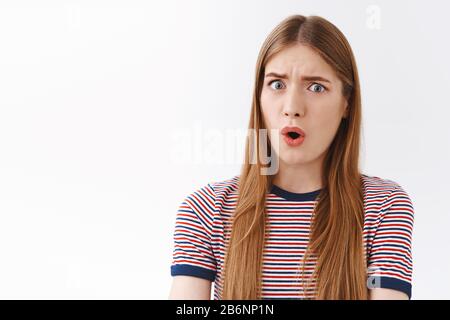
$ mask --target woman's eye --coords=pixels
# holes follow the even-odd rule
[[[314,89],[310,91],[317,92],[322,92],[326,90],[326,88],[320,84],[316,83],[314,83],[307,89],[312,88]]]
[[[270,86],[276,90],[280,89],[282,88],[281,84],[282,82],[278,80],[275,80],[271,82],[270,81],[269,86]],[[279,84],[275,86],[277,87],[275,87],[271,85],[275,83],[276,84],[277,84]]]

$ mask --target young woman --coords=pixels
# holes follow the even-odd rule
[[[280,139],[269,136],[264,145],[257,133],[255,145],[259,161],[251,162],[251,140],[247,139],[246,158],[240,174],[224,181],[210,183],[186,197],[179,208],[175,226],[173,260],[171,267],[173,282],[169,299],[211,299],[211,282],[215,281],[213,299],[407,299],[411,297],[412,258],[411,249],[414,209],[409,196],[401,186],[394,181],[361,173],[359,167],[361,116],[361,103],[358,73],[351,47],[345,37],[333,24],[318,16],[293,15],[282,21],[270,34],[264,43],[258,57],[249,129],[280,130]],[[262,174],[274,161],[264,165],[259,156],[264,148],[275,154],[279,168],[272,174]]]

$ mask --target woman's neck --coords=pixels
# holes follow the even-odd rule
[[[280,161],[278,173],[273,178],[272,183],[280,188],[293,193],[305,193],[315,191],[320,189],[323,187],[322,182],[321,162],[313,162],[308,164],[294,165],[288,165]]]

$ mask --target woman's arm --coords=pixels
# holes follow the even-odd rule
[[[211,300],[211,281],[197,277],[180,275],[178,275],[173,277],[172,287],[169,296],[169,300]]]
[[[406,293],[396,290],[384,288],[375,288],[370,290],[370,300],[408,300],[408,297]]]
[[[386,198],[380,208],[376,221],[373,238],[371,240],[371,246],[369,250],[368,263],[368,285],[371,290],[370,299],[411,299],[412,287],[412,272],[413,268],[412,245],[412,238],[414,219],[414,209],[410,197],[400,185],[396,184],[392,191]]]

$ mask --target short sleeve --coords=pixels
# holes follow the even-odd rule
[[[413,268],[412,251],[412,236],[414,217],[414,210],[412,202],[409,196],[402,187],[397,184],[394,189],[387,198],[382,206],[376,231],[373,239],[368,262],[368,288],[375,288],[377,287],[397,290],[406,293],[411,300],[412,286],[412,272]]]
[[[211,243],[212,225],[214,210],[214,195],[212,187],[208,185],[194,192],[186,198],[180,205],[176,214],[175,229],[173,235],[174,242],[171,272],[171,276],[181,275],[185,275],[198,277],[212,281],[214,281],[216,274],[216,260],[213,252]]]

